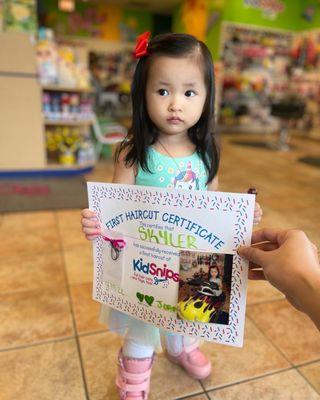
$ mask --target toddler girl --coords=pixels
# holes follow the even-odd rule
[[[132,97],[133,113],[132,126],[126,139],[121,144],[117,152],[113,182],[117,183],[194,190],[217,190],[218,184],[217,174],[219,162],[219,150],[213,130],[214,116],[214,71],[211,55],[204,43],[187,34],[161,34],[148,42],[149,34],[145,33],[138,38],[135,54],[139,59],[132,82]],[[107,321],[106,314],[106,306],[102,306],[102,320],[108,322],[109,328],[124,334],[124,343],[119,352],[119,368],[116,382],[122,400],[141,400],[147,398],[151,371],[155,350],[159,344],[159,329],[115,310],[111,310]],[[211,372],[211,361],[200,351],[197,340],[176,334],[165,333],[166,355],[173,362],[180,365],[192,378],[205,379]],[[85,208],[82,212],[82,227],[87,239],[94,240],[102,231],[93,212]],[[256,205],[256,221],[261,218],[261,209]]]

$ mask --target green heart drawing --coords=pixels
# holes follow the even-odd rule
[[[137,291],[136,295],[140,302],[142,302],[144,299],[144,295],[142,293],[138,292]]]
[[[145,300],[149,306],[151,306],[154,300],[154,297],[153,296],[149,296],[145,295]]]

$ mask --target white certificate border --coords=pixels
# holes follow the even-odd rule
[[[211,324],[205,324],[177,319],[176,316],[168,316],[168,313],[155,312],[155,309],[131,301],[104,284],[102,280],[103,272],[102,245],[102,239],[98,238],[94,244],[94,252],[95,266],[93,298],[98,301],[143,321],[147,323],[151,323],[163,329],[186,335],[195,336],[205,340],[242,347],[243,341],[247,284],[248,263],[235,253],[233,257],[229,325]],[[88,182],[89,208],[101,216],[101,201],[104,199],[123,200],[145,204],[175,207],[186,207],[226,212],[236,212],[235,234],[233,238],[233,248],[234,252],[240,245],[249,245],[248,238],[251,238],[253,215],[249,214],[247,208],[249,204],[249,194],[224,193],[220,192],[209,192],[195,191],[178,191],[152,187],[148,188],[136,185],[109,184]]]

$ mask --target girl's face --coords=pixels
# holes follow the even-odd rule
[[[216,278],[218,276],[218,272],[217,268],[210,268],[210,276],[214,278]]]
[[[148,115],[159,131],[159,135],[186,135],[189,128],[196,124],[201,117],[207,94],[204,79],[201,63],[194,57],[175,58],[163,56],[159,56],[150,64],[149,73],[146,89],[146,99]]]

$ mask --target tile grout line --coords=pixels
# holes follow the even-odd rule
[[[63,269],[65,280],[67,295],[68,293],[70,311],[71,315],[74,332],[74,336],[77,348],[78,355],[80,363],[80,367],[85,395],[86,400],[90,400],[86,379],[83,362],[81,350],[79,337],[78,335],[76,323],[73,306],[70,287],[66,267],[65,258],[60,229],[58,216],[56,211],[54,211],[55,222],[56,222],[59,235],[59,244],[60,252],[62,256],[63,260]]]
[[[208,394],[206,389],[202,381],[203,380],[199,380],[201,386],[204,392],[204,393],[208,400],[210,400],[209,394]]]
[[[13,347],[8,347],[2,348],[0,349],[0,353],[21,350],[29,348],[38,347],[38,346],[50,344],[63,342],[75,339],[75,335],[71,335],[73,336],[59,337],[55,339],[49,339],[36,342],[33,342],[29,344],[18,345]]]
[[[303,362],[299,364],[297,364],[294,366],[298,368],[302,367],[315,363],[319,362],[320,360],[320,358],[310,361]]]
[[[299,370],[298,367],[295,368],[297,372],[310,387],[318,394],[320,394],[320,390],[319,392],[314,385],[308,380],[306,376],[304,376],[300,370]]]
[[[201,392],[196,392],[192,394],[181,397],[175,397],[171,400],[186,400],[191,399],[195,396],[202,395],[207,395],[205,394],[207,393],[199,391]],[[210,400],[208,397],[207,398]]]
[[[308,385],[314,389],[316,393],[320,394],[318,391],[311,382],[309,382],[307,378],[300,372],[298,368],[305,365],[312,364],[312,363],[317,362],[317,360],[313,360],[305,363],[295,365],[279,348],[260,328],[251,317],[248,316],[248,318],[254,325],[263,335],[274,347],[289,363],[292,367],[292,369],[296,370],[308,384]]]
[[[247,315],[247,317],[253,324],[264,337],[283,357],[291,366],[291,367],[295,367],[295,366],[283,352],[265,333],[256,323],[251,317]]]
[[[244,379],[240,381],[235,382],[224,385],[211,389],[206,389],[206,393],[216,392],[216,391],[227,388],[243,384],[248,382],[257,381],[264,378],[275,375],[281,374],[281,373],[289,371],[294,370],[294,367],[290,367],[283,369],[266,373],[258,376]]]

